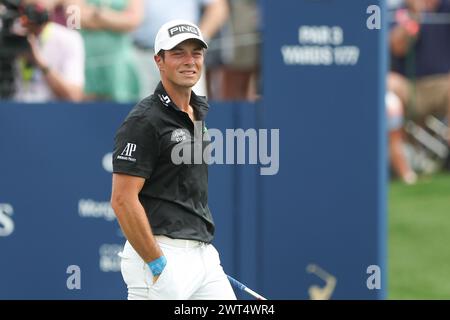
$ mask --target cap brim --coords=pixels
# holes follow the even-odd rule
[[[185,35],[180,35],[169,40],[165,45],[160,48],[160,50],[170,50],[174,48],[176,46],[184,41],[191,39],[192,39],[199,41],[206,50],[208,47],[207,43],[202,39],[201,38],[191,34],[183,34]]]

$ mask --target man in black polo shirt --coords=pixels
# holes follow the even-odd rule
[[[210,244],[214,234],[214,223],[208,206],[207,163],[194,158],[198,146],[202,152],[205,143],[201,137],[206,129],[204,122],[208,109],[206,98],[197,96],[191,89],[200,78],[203,65],[204,51],[207,46],[198,27],[188,21],[176,20],[163,24],[155,39],[155,61],[160,71],[161,81],[153,94],[143,100],[133,108],[116,134],[113,161],[114,172],[111,203],[127,240],[123,251],[121,267],[123,277],[128,287],[128,299],[235,299],[234,293],[221,265],[217,250]],[[188,156],[187,151],[191,151],[192,157]]]

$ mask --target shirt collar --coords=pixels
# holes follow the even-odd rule
[[[205,96],[197,96],[193,90],[191,93],[190,105],[195,109],[196,113],[200,120],[204,120],[208,112],[209,107]],[[179,112],[183,112],[172,100],[167,93],[163,86],[161,80],[155,90],[154,95],[158,97],[162,104],[167,107],[170,107]]]

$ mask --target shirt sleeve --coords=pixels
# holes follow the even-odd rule
[[[132,117],[125,120],[117,132],[115,138],[115,142],[113,156],[113,172],[126,174],[141,177],[148,179],[151,175],[155,168],[159,157],[159,139],[157,131],[149,121],[142,117]]]

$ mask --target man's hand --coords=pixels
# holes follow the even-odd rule
[[[156,283],[156,282],[161,274],[165,268],[167,263],[167,260],[165,256],[163,255],[158,258],[154,260],[147,263],[152,273],[153,277],[153,284]]]

